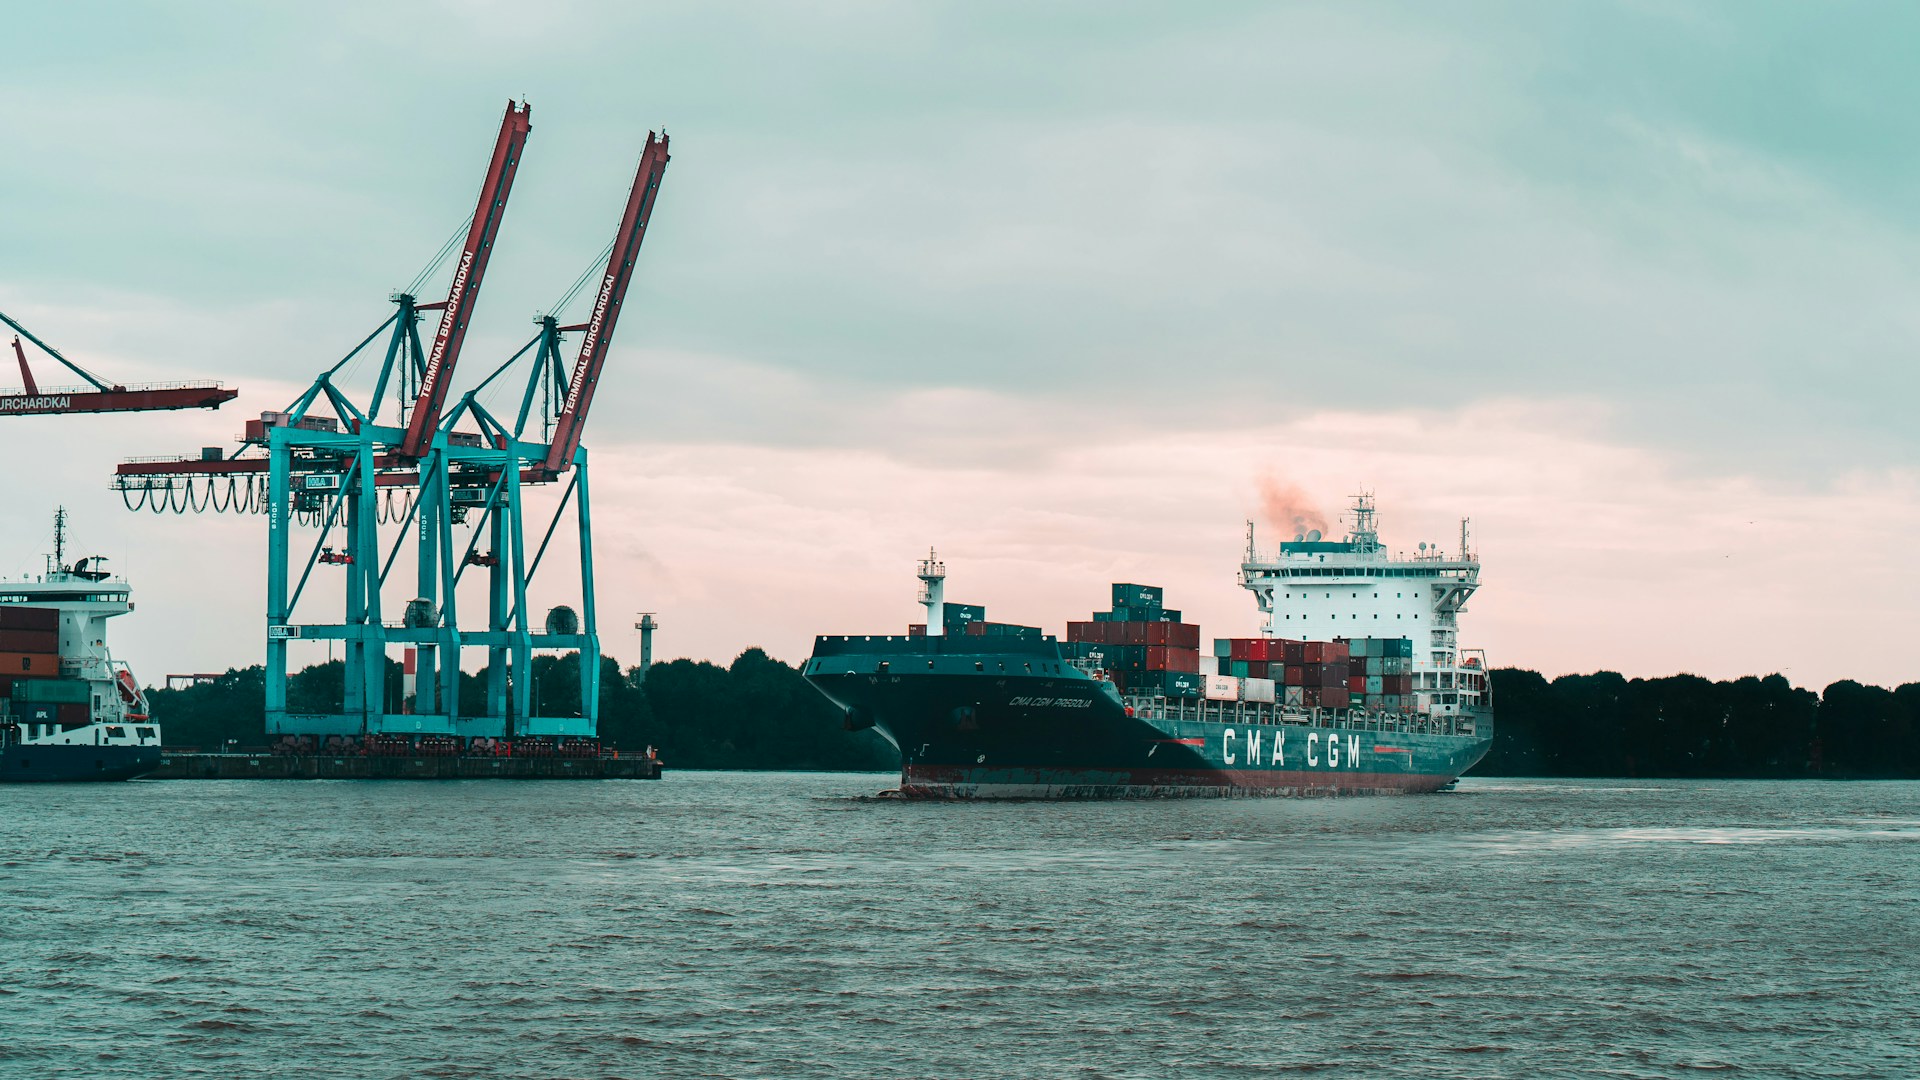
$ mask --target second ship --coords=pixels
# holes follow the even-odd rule
[[[1216,639],[1203,655],[1198,626],[1184,622],[1156,587],[1114,584],[1112,609],[1070,626],[1066,642],[1031,627],[986,622],[983,608],[945,603],[945,566],[931,554],[919,567],[927,622],[903,636],[820,636],[804,671],[809,681],[844,709],[849,729],[875,728],[899,749],[903,767],[897,795],[912,798],[1092,798],[1176,796],[1409,794],[1445,789],[1483,757],[1492,740],[1491,700],[1484,654],[1459,647],[1457,617],[1478,585],[1479,563],[1465,545],[1452,558],[1423,544],[1418,554],[1394,557],[1379,542],[1372,499],[1360,496],[1345,541],[1303,533],[1269,554],[1256,551],[1251,528],[1240,577],[1266,618],[1257,637]]]

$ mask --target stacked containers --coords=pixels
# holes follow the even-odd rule
[[[1365,708],[1397,711],[1410,702],[1412,691],[1412,641],[1408,637],[1395,638],[1359,638],[1348,641],[1353,659],[1349,683],[1350,691],[1360,695]]]
[[[1243,679],[1273,682],[1276,696],[1270,700],[1294,706],[1348,707],[1352,695],[1360,691],[1352,684],[1349,652],[1346,642],[1312,642],[1273,637],[1214,639],[1212,651],[1219,673]]]
[[[1201,697],[1199,627],[1180,622],[1180,612],[1163,608],[1163,590],[1156,586],[1116,582],[1112,587],[1113,608],[1107,612],[1093,612],[1089,621],[1068,623],[1065,654],[1083,659],[1097,658],[1122,688],[1136,693],[1183,697]]]
[[[56,609],[7,606],[0,606],[0,677],[15,678],[57,678],[60,672],[58,637],[58,613]]]

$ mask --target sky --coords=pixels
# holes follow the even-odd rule
[[[1109,581],[1155,583],[1211,637],[1254,632],[1253,600],[1234,580],[1250,518],[1265,545],[1262,487],[1291,486],[1332,520],[1357,490],[1375,491],[1389,547],[1455,546],[1465,516],[1485,568],[1461,635],[1500,665],[1638,675],[1783,673],[1798,684],[1914,681],[1911,619],[1920,597],[1907,549],[1920,527],[1913,351],[1920,334],[1920,83],[1904,45],[1920,30],[1920,9],[1894,4],[642,3],[257,5],[177,2],[39,5],[10,14],[0,81],[0,308],[73,358],[123,383],[211,377],[242,390],[222,411],[0,420],[7,461],[0,575],[39,570],[55,504],[69,508],[77,541],[130,576],[139,609],[113,626],[115,649],[147,682],[261,659],[266,535],[260,518],[131,514],[107,483],[118,460],[232,444],[246,418],[284,405],[368,333],[467,215],[507,99],[532,103],[533,129],[455,385],[462,391],[514,351],[610,238],[646,132],[668,130],[674,154],[585,439],[591,449],[598,599],[607,653],[637,662],[633,612],[658,611],[657,656],[727,660],[751,645],[796,662],[819,633],[896,632],[919,617],[913,564],[931,545],[948,562],[948,597],[1054,630],[1104,604]],[[541,604],[572,603],[565,555],[535,585]]]

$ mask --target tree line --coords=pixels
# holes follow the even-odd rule
[[[1532,670],[1493,670],[1496,738],[1477,775],[1579,777],[1920,778],[1920,682],[1887,689],[1841,680],[1819,693],[1793,687],[1782,675],[1715,681],[1689,675],[1634,680],[1609,672],[1546,679]],[[670,768],[897,771],[898,752],[875,731],[843,731],[840,712],[792,667],[753,647],[726,666],[684,659],[653,665],[644,678],[610,658],[602,659],[600,730],[603,741],[626,752],[655,747]],[[169,746],[263,746],[264,677],[256,664],[189,688],[148,692]],[[539,715],[579,715],[578,654],[536,656],[531,670]],[[289,676],[289,708],[295,712],[330,712],[340,704],[343,666],[336,660]],[[482,712],[485,672],[463,675],[460,691],[462,713]],[[388,664],[389,707],[399,709],[401,681],[399,664]]]
[[[892,745],[874,731],[845,732],[840,710],[803,679],[798,670],[751,647],[726,666],[684,659],[654,664],[642,679],[637,668],[622,670],[615,659],[602,657],[599,728],[602,742],[627,752],[655,747],[669,768],[898,771],[900,761]],[[150,706],[169,746],[212,750],[264,747],[264,668],[256,666],[230,670],[208,682],[176,690],[149,689]],[[579,655],[536,655],[530,668],[536,715],[580,716]],[[327,713],[340,709],[345,666],[337,659],[288,675],[288,707],[294,713]],[[484,712],[485,671],[463,674],[458,695],[463,716]],[[388,661],[386,677],[388,708],[396,713],[403,696],[400,664]]]

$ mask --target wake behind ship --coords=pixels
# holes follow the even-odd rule
[[[844,709],[849,729],[875,728],[900,748],[902,797],[1023,798],[1388,794],[1430,792],[1446,787],[1484,756],[1492,740],[1492,716],[1484,657],[1457,647],[1457,616],[1478,584],[1478,563],[1465,548],[1451,560],[1436,550],[1396,559],[1378,544],[1371,499],[1356,501],[1353,530],[1344,542],[1300,535],[1264,559],[1254,548],[1252,529],[1240,579],[1268,618],[1257,637],[1220,639],[1202,656],[1198,625],[1185,623],[1154,586],[1115,584],[1112,609],[1070,626],[1064,642],[1033,627],[986,622],[984,608],[944,602],[945,565],[932,555],[919,566],[928,621],[899,636],[820,636],[805,669],[807,679]]]

